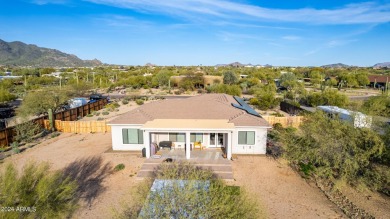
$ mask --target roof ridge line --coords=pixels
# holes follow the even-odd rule
[[[155,119],[154,118],[143,110],[142,109],[138,109],[139,111],[147,117],[151,119]]]

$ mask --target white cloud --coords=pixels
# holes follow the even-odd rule
[[[40,5],[53,4],[66,4],[70,1],[66,0],[32,0],[31,2],[34,4]]]
[[[149,0],[85,0],[98,4],[103,4],[116,7],[132,9],[144,12],[155,13],[159,13],[189,18],[193,18],[197,15],[206,16],[217,17],[221,19],[232,19],[237,20],[248,19],[260,21],[269,21],[290,22],[314,24],[357,24],[380,23],[385,23],[390,22],[390,3],[380,4],[373,2],[350,4],[334,9],[316,9],[312,8],[292,9],[272,9],[253,5],[234,2],[227,0],[165,0],[161,1]]]
[[[302,39],[300,38],[302,37],[291,35],[286,35],[288,36],[283,36],[282,39],[287,40],[294,41]]]

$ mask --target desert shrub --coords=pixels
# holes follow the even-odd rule
[[[125,167],[126,166],[122,163],[119,164],[114,167],[114,171],[119,171],[124,169]]]
[[[96,121],[101,121],[106,120],[104,118],[100,117],[96,119],[98,120]]]
[[[27,121],[27,122],[22,123],[15,126],[16,135],[15,137],[15,141],[19,143],[23,142],[27,142],[27,143],[31,142],[34,138],[34,136],[38,134],[42,129],[39,125],[31,121]]]
[[[214,84],[206,88],[208,93],[223,93],[236,96],[241,96],[242,92],[241,87],[238,85],[219,84],[218,84]]]
[[[16,154],[20,153],[19,144],[17,142],[13,142],[11,145],[12,150],[14,154]]]
[[[121,106],[116,102],[111,102],[113,103],[110,103],[106,105],[105,104],[105,108],[109,110],[113,110]]]
[[[140,99],[138,99],[135,101],[137,105],[143,105],[144,104],[144,100]]]
[[[306,121],[301,125],[299,132],[288,129],[279,132],[279,136],[285,151],[286,158],[294,165],[299,167],[305,174],[313,173],[317,176],[335,181],[344,180],[352,185],[359,185],[363,184],[372,189],[382,190],[387,187],[386,183],[390,182],[390,169],[384,169],[386,173],[379,173],[377,167],[383,157],[385,149],[385,145],[379,134],[373,130],[365,128],[355,128],[352,124],[341,121],[338,119],[331,119],[321,112],[317,112],[306,117]]]
[[[93,115],[98,116],[102,113],[101,112],[97,112]]]
[[[104,111],[103,110],[102,115],[109,115],[109,112],[108,111]]]
[[[137,199],[122,213],[121,217],[126,218],[260,218],[260,210],[254,201],[248,197],[247,193],[239,187],[226,185],[224,181],[217,179],[210,170],[205,170],[187,163],[174,163],[160,165],[156,172],[156,178],[162,180],[169,180],[162,184],[158,191],[150,191],[151,180],[141,184],[137,190]]]
[[[180,89],[173,92],[175,93],[173,94],[178,95],[180,95],[184,92]]]
[[[53,138],[57,137],[61,134],[59,132],[55,132],[53,133],[52,133],[50,137]]]
[[[278,112],[273,112],[275,113],[271,113],[272,116],[279,117],[284,117],[284,115]]]
[[[93,117],[93,114],[90,113],[90,114],[85,115],[88,117]]]
[[[21,172],[17,171],[13,164],[8,164],[0,174],[0,205],[16,209],[19,206],[29,207],[29,210],[25,211],[18,211],[0,212],[0,217],[5,218],[67,218],[73,213],[77,206],[76,197],[77,183],[65,177],[61,171],[51,172],[48,164],[42,164],[30,163],[25,166]]]
[[[337,90],[332,90],[328,89],[324,91],[319,93],[314,92],[308,95],[306,100],[307,104],[311,106],[328,105],[343,107],[347,105],[349,101],[348,100],[347,96],[343,94],[338,92]]]
[[[122,99],[122,104],[125,105],[126,105],[130,102],[128,100],[124,99],[123,101]]]

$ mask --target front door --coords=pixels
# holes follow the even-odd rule
[[[210,142],[209,147],[213,148],[218,147],[224,147],[224,134],[222,133],[210,133]]]

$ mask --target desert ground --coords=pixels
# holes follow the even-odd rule
[[[141,182],[136,176],[145,159],[141,157],[141,153],[115,152],[111,151],[111,133],[80,134],[63,133],[56,137],[47,139],[33,147],[27,149],[21,153],[13,155],[3,160],[0,168],[4,167],[6,163],[11,162],[21,169],[29,161],[48,162],[54,170],[64,169],[66,173],[78,181],[81,185],[80,192],[82,196],[79,209],[74,213],[73,218],[110,218],[114,216],[113,209],[121,209],[124,202],[132,198],[131,190]],[[307,181],[289,167],[285,161],[272,159],[265,156],[238,156],[232,163],[234,180],[227,183],[240,186],[245,189],[250,196],[255,199],[268,218],[347,218],[332,202],[330,202],[325,196],[314,184]],[[361,193],[354,190],[348,190],[346,194],[355,202],[377,218],[390,218],[390,200],[373,193]],[[122,106],[116,111],[104,116],[104,119],[110,120],[138,106],[133,101],[128,104]],[[112,169],[119,163],[125,164],[125,169],[116,172]],[[101,116],[86,117],[82,120],[95,120]]]

